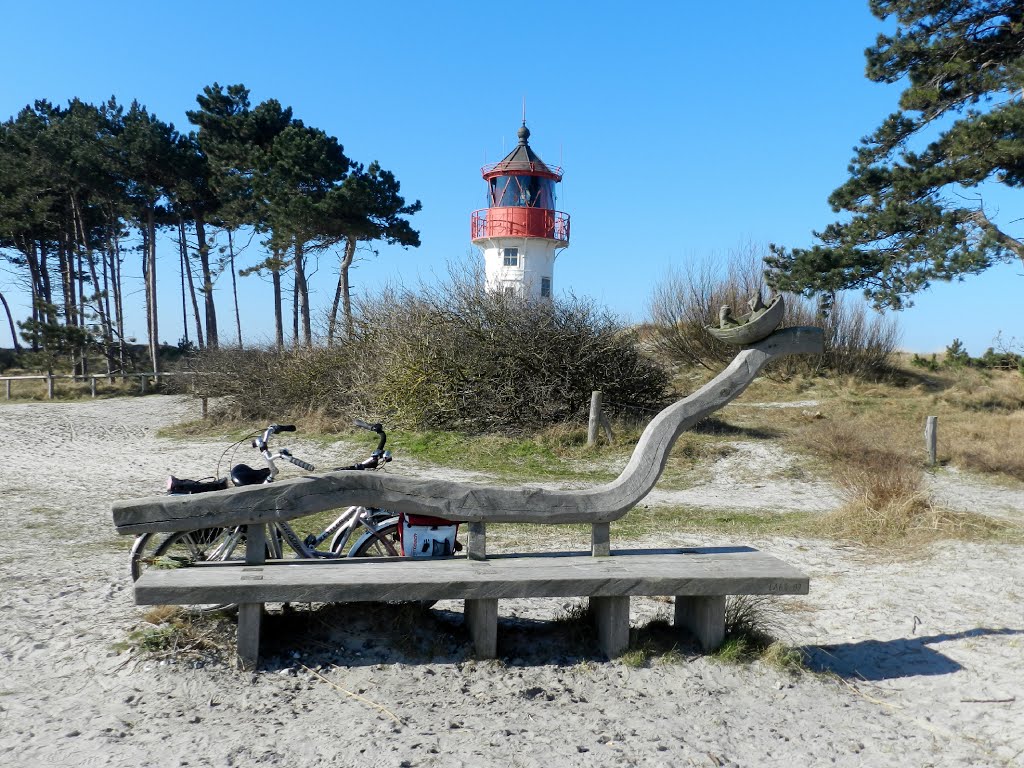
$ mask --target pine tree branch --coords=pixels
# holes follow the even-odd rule
[[[1024,265],[1024,244],[1015,238],[1005,233],[992,223],[985,213],[983,209],[980,208],[971,215],[972,221],[985,232],[995,238],[998,243],[1013,252],[1021,261]]]

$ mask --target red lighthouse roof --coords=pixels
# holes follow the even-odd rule
[[[483,178],[487,180],[500,175],[529,175],[546,177],[559,182],[563,176],[562,167],[546,165],[527,143],[531,132],[524,123],[517,131],[519,141],[517,147],[499,162],[483,166],[482,171]]]

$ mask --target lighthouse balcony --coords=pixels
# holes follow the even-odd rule
[[[473,212],[471,222],[471,236],[473,241],[498,237],[535,237],[558,241],[565,247],[569,245],[570,216],[566,213],[543,208],[517,207],[493,207]]]

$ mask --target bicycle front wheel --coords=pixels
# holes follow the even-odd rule
[[[133,582],[137,580],[141,574],[153,561],[155,548],[159,545],[160,541],[157,534],[151,533],[144,533],[135,538],[130,555],[130,571]]]

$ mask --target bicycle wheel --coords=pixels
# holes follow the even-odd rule
[[[137,580],[146,567],[152,563],[155,549],[160,543],[157,535],[150,533],[138,535],[133,543],[130,555],[130,571],[133,582]]]
[[[183,567],[197,562],[210,561],[243,560],[245,556],[245,536],[244,529],[236,528],[208,528],[169,534],[153,551],[153,565],[160,568],[163,562],[170,567]],[[233,608],[234,604],[194,604],[181,606],[185,612],[200,614],[227,610]]]
[[[399,540],[399,526],[397,521],[382,525],[376,529],[376,535],[368,531],[353,547],[351,557],[393,557],[401,554],[401,544]],[[407,604],[416,605],[422,610],[428,610],[438,601],[434,600],[420,600],[418,601],[399,601],[395,604]]]
[[[367,531],[352,548],[349,557],[391,557],[400,556],[401,546],[399,539],[398,526],[397,522],[383,524],[377,528],[375,533]]]
[[[158,556],[157,551],[165,543],[168,538],[178,534],[170,534],[150,532],[137,536],[133,544],[130,556],[130,569],[132,580],[136,581],[147,568],[153,566]],[[215,540],[223,529],[216,528],[202,529],[191,532],[196,542],[206,542]]]

